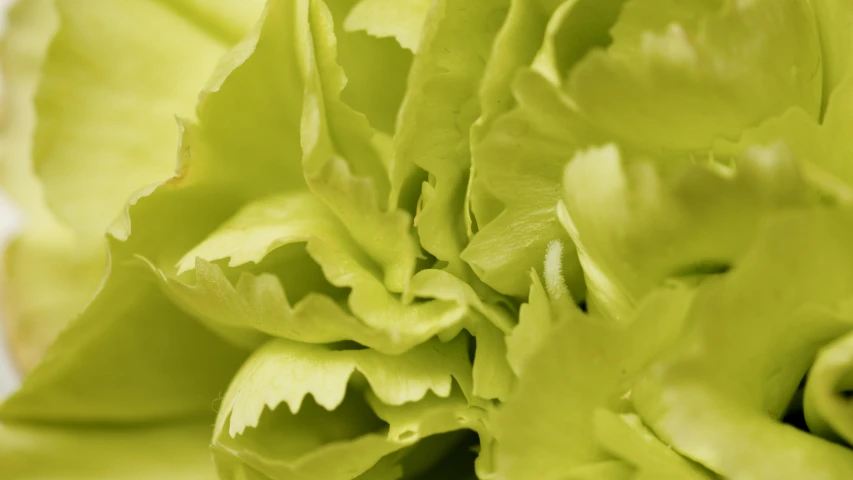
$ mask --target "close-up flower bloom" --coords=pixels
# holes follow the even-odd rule
[[[10,11],[0,51],[3,81],[0,121],[0,191],[22,212],[23,224],[1,255],[0,302],[6,345],[23,383],[0,404],[0,478],[11,480],[702,480],[848,480],[853,474],[853,0],[19,0]]]

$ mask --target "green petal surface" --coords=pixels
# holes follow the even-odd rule
[[[808,160],[806,172],[811,183],[831,201],[847,200],[851,198],[850,188],[853,184],[853,169],[848,161],[853,150],[846,140],[845,134],[853,125],[853,116],[850,112],[853,105],[853,79],[849,78],[837,86],[832,93],[822,121],[818,122],[799,108],[793,108],[778,116],[770,118],[744,133],[737,143],[724,141],[715,142],[714,150],[724,155],[738,155],[752,145],[782,142],[799,158]]]
[[[561,309],[552,313],[560,322],[542,343],[542,347],[522,364],[518,386],[498,412],[492,424],[497,440],[496,461],[498,476],[509,480],[535,478],[546,480],[564,478],[576,469],[609,459],[594,437],[593,412],[599,408],[617,408],[628,387],[627,381],[676,338],[681,329],[683,317],[692,297],[690,289],[675,284],[650,296],[641,307],[630,325],[622,328],[601,317],[591,317],[573,309]]]
[[[465,224],[464,202],[470,164],[469,138],[471,126],[480,114],[477,90],[485,70],[485,59],[489,57],[492,43],[505,17],[508,5],[503,2],[440,0],[434,4],[424,31],[421,47],[412,67],[408,89],[400,115],[400,125],[394,140],[394,162],[392,171],[395,187],[399,189],[415,167],[422,169],[430,176],[423,184],[418,213],[415,220],[421,245],[457,276],[467,278],[468,271],[458,258],[468,239]]]
[[[734,138],[745,129],[792,106],[799,106],[815,118],[819,115],[822,80],[820,45],[814,15],[808,3],[800,0],[737,2],[726,2],[718,11],[694,18],[698,12],[681,8],[656,8],[661,0],[633,0],[634,7],[625,9],[630,14],[616,22],[613,46],[608,49],[593,52],[575,66],[568,79],[566,90],[590,120],[618,137],[650,151],[700,149],[707,148],[716,137]],[[646,15],[653,15],[657,20],[650,23]],[[655,31],[656,25],[666,25],[662,31]]]
[[[764,222],[749,252],[730,273],[708,280],[701,285],[685,322],[689,326],[672,350],[659,358],[632,389],[632,399],[638,413],[657,435],[679,452],[726,477],[801,478],[817,474],[830,478],[847,478],[853,470],[853,458],[846,449],[778,422],[819,347],[850,329],[849,317],[830,313],[837,304],[848,299],[851,284],[849,246],[853,231],[849,211],[813,211],[779,214]]]
[[[853,417],[846,394],[851,387],[850,382],[851,363],[853,359],[851,355],[851,334],[847,335],[822,348],[810,370],[806,384],[804,403],[804,413],[811,432],[834,441],[843,440],[849,444],[853,438]]]
[[[224,400],[214,437],[217,460],[221,467],[234,468],[235,463],[244,463],[274,479],[308,478],[352,479],[365,472],[387,455],[415,444],[423,437],[461,428],[464,424],[478,421],[476,412],[467,413],[467,402],[457,389],[470,390],[470,368],[467,364],[464,341],[445,344],[429,342],[401,356],[390,357],[368,350],[339,350],[275,340],[256,352],[236,378]]]
[[[572,245],[556,217],[556,208],[559,197],[557,186],[563,168],[576,151],[600,139],[599,133],[584,123],[552,84],[535,72],[525,70],[516,78],[514,89],[519,106],[510,112],[497,118],[484,138],[473,146],[473,160],[480,187],[485,188],[504,205],[504,210],[487,224],[478,219],[480,228],[462,254],[463,260],[470,264],[481,280],[501,293],[522,297],[528,294],[530,268],[538,267],[550,242],[559,238],[566,245]],[[583,291],[580,269],[573,249],[566,248],[563,270],[572,293]]]
[[[659,163],[624,158],[614,145],[588,150],[577,155],[565,169],[563,222],[578,249],[587,281],[589,308],[616,319],[625,318],[644,295],[670,276],[686,275],[728,268],[751,245],[760,219],[770,212],[816,204],[818,198],[809,190],[798,162],[782,143],[770,146],[751,148],[731,166]]]
[[[72,317],[81,311],[93,294],[103,273],[105,256],[99,241],[91,243],[82,241],[52,216],[45,203],[41,184],[34,174],[32,162],[32,138],[35,121],[33,99],[49,41],[57,28],[57,17],[51,2],[36,0],[18,3],[9,13],[8,26],[2,45],[3,93],[3,117],[0,133],[2,152],[0,156],[0,187],[25,214],[23,229],[2,254],[3,271],[0,276],[3,322],[9,346],[19,367],[26,372],[34,367],[48,346]]]
[[[645,426],[637,415],[629,413],[619,415],[609,410],[599,409],[594,412],[594,422],[597,439],[607,451],[632,465],[638,470],[636,477],[642,479],[665,478],[675,478],[687,480],[696,480],[713,478],[679,455],[661,441]]]
[[[146,269],[135,262],[125,260],[112,264],[110,275],[94,300],[78,318],[74,319],[51,346],[42,361],[27,377],[21,388],[0,405],[0,419],[7,421],[97,422],[101,423],[134,422],[212,416],[214,409],[213,404],[245,357],[245,353],[230,346],[172,304],[161,292]]]
[[[125,427],[83,427],[71,430],[67,426],[23,425],[12,423],[0,426],[0,464],[7,479],[38,479],[61,478],[71,480],[149,480],[159,478],[182,480],[213,480],[217,478],[208,447],[210,426],[207,421],[169,425]]]
[[[379,264],[383,271],[385,285],[392,291],[403,292],[414,269],[418,247],[410,232],[411,220],[407,212],[395,208],[384,209],[390,182],[382,149],[376,139],[378,134],[369,124],[366,118],[341,101],[340,95],[345,83],[344,73],[336,62],[336,49],[332,14],[322,2],[315,1],[298,8],[297,13],[307,8],[308,25],[298,27],[313,44],[301,52],[301,72],[307,88],[302,114],[303,169],[311,191],[326,203],[342,222],[361,248]]]
[[[197,273],[195,288],[177,280],[167,280],[171,292],[188,311],[225,326],[259,330],[265,333],[301,341],[320,342],[351,340],[391,353],[402,352],[442,331],[461,324],[467,312],[467,302],[443,298],[411,304],[400,300],[385,289],[381,273],[348,234],[345,227],[327,207],[307,191],[299,195],[271,197],[249,205],[194,249],[180,262],[181,270],[195,267],[198,257],[208,262],[230,257],[230,266],[238,266],[250,261],[258,262],[276,248],[289,244],[307,244],[303,249],[301,245],[283,260],[296,260],[307,255],[321,268],[329,286],[350,289],[350,294],[341,298],[347,300],[349,311],[321,291],[309,291],[292,309],[288,304],[286,292],[274,277],[244,277],[234,288],[217,267],[207,264]],[[306,281],[305,270],[284,262],[283,280],[293,286]],[[431,298],[422,286],[414,285],[411,293],[426,300]]]
[[[550,300],[537,273],[532,271],[530,292],[528,296],[528,303],[521,306],[519,314],[519,321],[506,340],[507,348],[507,359],[514,372],[518,374],[522,371],[524,363],[538,351],[551,333],[556,324]]]
[[[472,151],[472,176],[468,199],[478,231],[462,255],[484,282],[503,294],[524,297],[528,291],[527,272],[537,266],[550,241],[559,240],[569,247],[571,243],[555,224],[554,174],[574,155],[574,151],[603,140],[602,133],[583,119],[572,102],[560,92],[558,69],[569,69],[573,63],[603,42],[621,4],[620,0],[604,3],[581,0],[563,3],[550,18],[529,2],[515,2],[512,6],[487,69],[480,93],[484,111],[476,126]],[[577,300],[583,299],[584,289],[574,248],[564,248],[564,269],[570,290]]]
[[[382,143],[390,144],[390,135],[394,133],[398,114],[405,91],[413,56],[412,51],[398,41],[402,37],[390,38],[378,33],[393,30],[399,35],[405,35],[417,42],[427,13],[424,9],[429,7],[429,2],[424,3],[420,0],[393,2],[379,2],[383,5],[371,6],[369,1],[347,0],[330,0],[325,2],[332,14],[337,52],[337,61],[343,69],[346,77],[346,83],[340,96],[344,102],[365,115],[380,135]],[[402,28],[389,22],[398,19],[408,25]]]
[[[219,58],[256,20],[262,3],[256,1],[238,2],[161,2],[142,0],[105,5],[87,0],[63,0],[55,2],[60,16],[60,27],[48,51],[36,100],[38,123],[35,135],[34,157],[37,170],[44,183],[48,203],[61,219],[85,236],[101,236],[135,190],[167,178],[174,168],[175,116],[190,116],[200,90]]]
[[[853,34],[849,27],[853,19],[853,5],[842,0],[818,0],[810,2],[814,11],[820,35],[822,55],[823,83],[823,104],[824,112],[830,97],[838,86],[853,72],[853,61],[850,56],[853,51]]]
[[[477,122],[477,138],[496,116],[509,110],[515,105],[512,89],[512,82],[518,70],[530,64],[539,49],[543,39],[548,16],[544,14],[534,0],[510,0],[507,14],[502,26],[495,36],[491,52],[486,61],[485,70],[479,88],[479,94],[482,113]]]
[[[432,2],[428,0],[408,0],[402,1],[380,0],[360,0],[349,13],[345,22],[345,28],[349,31],[363,31],[375,37],[393,37],[402,47],[417,53],[421,40],[421,32]]]

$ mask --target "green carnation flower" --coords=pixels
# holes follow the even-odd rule
[[[390,480],[853,479],[853,382],[853,146],[853,3],[843,0],[219,0],[18,0],[2,48],[4,87],[0,186],[24,211],[28,222],[3,255],[2,306],[11,349],[25,377],[21,387],[0,405],[0,473],[11,480],[57,479]]]

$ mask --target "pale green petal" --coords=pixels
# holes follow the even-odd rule
[[[301,172],[298,129],[302,97],[298,92],[290,110],[287,95],[275,103],[254,88],[259,77],[276,68],[273,62],[245,62],[251,53],[260,58],[280,58],[281,45],[255,42],[262,32],[258,29],[224,59],[202,99],[199,110],[200,125],[186,124],[179,153],[180,168],[173,178],[151,192],[142,192],[133,200],[127,217],[111,231],[118,240],[112,243],[112,275],[84,314],[74,322],[53,347],[44,362],[29,376],[22,389],[2,406],[4,418],[114,422],[212,415],[213,405],[246,353],[225,343],[180,310],[160,292],[155,277],[132,257],[141,253],[158,266],[170,269],[179,258],[224,220],[250,194],[261,195],[285,186],[280,179],[293,179],[286,172]],[[293,69],[283,71],[285,78],[296,77],[295,84],[300,85],[295,55],[291,55]],[[289,138],[281,134],[281,126],[289,124],[298,128]],[[233,114],[249,104],[258,109],[243,112],[244,123]],[[293,153],[290,165],[280,161],[287,148]],[[248,152],[262,154],[246,156],[250,161],[234,162]],[[301,187],[305,181],[297,176],[293,184]],[[228,188],[230,195],[216,195]]]
[[[642,46],[644,36],[664,34],[669,26],[674,23],[689,31],[696,31],[707,18],[718,13],[723,7],[725,0],[630,0],[624,2],[624,6],[610,32],[613,50],[623,49],[628,53]]]
[[[595,435],[598,440],[607,451],[637,468],[640,478],[657,479],[669,478],[685,480],[699,480],[713,478],[679,455],[662,442],[643,424],[641,419],[635,414],[617,414],[609,410],[599,409],[594,412]]]
[[[199,98],[196,121],[180,121],[180,139],[177,151],[178,167],[172,177],[150,191],[143,191],[135,196],[123,218],[112,227],[111,234],[125,242],[117,247],[128,254],[142,254],[162,270],[173,273],[179,260],[249,200],[277,193],[305,191],[307,187],[302,171],[299,127],[301,120],[304,84],[300,76],[298,46],[305,46],[305,40],[282,36],[282,32],[293,32],[297,19],[295,12],[274,1],[263,13],[262,19],[246,37],[223,57]]]
[[[502,26],[495,36],[494,44],[486,63],[479,89],[479,99],[481,107],[481,116],[475,124],[472,141],[477,141],[495,118],[516,105],[511,86],[517,72],[531,63],[542,42],[548,17],[533,0],[510,0],[509,8]]]
[[[218,424],[227,418],[228,432],[232,437],[241,433],[247,428],[256,426],[265,406],[272,410],[283,403],[293,412],[298,412],[304,398],[310,393],[318,406],[332,412],[343,402],[348,384],[356,371],[363,375],[378,400],[387,405],[399,405],[420,400],[430,391],[441,397],[449,397],[454,380],[466,385],[470,383],[470,373],[464,341],[456,341],[449,344],[433,341],[398,356],[387,356],[368,349],[340,350],[326,346],[305,344],[282,340],[273,340],[255,352],[236,377],[231,390],[225,399]]]
[[[302,114],[303,170],[311,191],[326,203],[345,225],[350,234],[362,249],[379,264],[383,271],[385,284],[391,291],[400,292],[405,289],[413,272],[419,249],[411,232],[411,218],[407,212],[395,208],[385,209],[384,205],[388,195],[389,179],[385,161],[375,139],[378,134],[368,123],[366,118],[339,100],[345,81],[344,72],[336,62],[336,49],[332,14],[322,1],[317,0],[294,6],[307,23],[297,23],[297,34],[305,36],[311,43],[301,51],[301,73],[307,89]]]
[[[205,268],[195,273],[195,286],[173,280],[181,257],[187,256],[187,263],[195,261],[195,256],[186,254],[217,228],[245,202],[276,192],[289,191],[298,198],[309,197],[302,171],[299,131],[304,83],[299,74],[299,54],[291,36],[299,19],[294,5],[274,1],[264,15],[264,19],[247,38],[224,58],[202,97],[198,110],[198,124],[185,123],[179,152],[180,168],[173,178],[133,202],[123,225],[117,225],[113,233],[125,242],[114,245],[121,256],[143,254],[162,282],[167,282],[166,293],[182,308],[203,321],[220,335],[243,347],[250,347],[263,341],[265,333],[292,335],[299,339],[330,341],[349,339],[349,332],[368,330],[332,301],[319,301],[320,308],[304,308],[312,315],[302,315],[309,323],[288,322],[293,317],[281,284],[274,276],[247,272],[235,288],[216,266],[202,264]],[[291,299],[296,300],[314,285],[323,293],[331,288],[301,245],[296,245],[292,257],[278,258],[280,264],[288,260],[300,264],[299,272],[286,284]],[[201,244],[202,253],[220,258],[218,252],[244,240],[238,235],[232,237],[224,236],[222,245]],[[242,250],[253,259],[263,258],[272,246],[262,242],[271,237],[261,235],[257,254],[249,248]],[[329,312],[336,314],[345,328],[341,331],[316,321]],[[135,301],[132,289],[119,295],[131,302]],[[315,201],[308,203],[307,215],[317,210]]]
[[[561,480],[633,480],[635,477],[635,470],[625,462],[617,460],[605,460],[599,462],[585,465],[574,468],[557,478]]]
[[[564,3],[564,0],[532,0],[535,5],[540,9],[543,14],[550,16],[558,7]]]
[[[607,30],[618,12],[621,0],[605,1],[574,0],[543,9],[529,0],[516,0],[512,5],[488,64],[480,95],[483,105],[483,115],[476,125],[472,150],[472,176],[468,203],[478,230],[461,256],[485,283],[503,294],[524,297],[529,292],[528,271],[538,267],[550,241],[559,240],[565,245],[563,270],[573,296],[579,301],[584,298],[584,285],[575,253],[567,237],[557,224],[554,180],[559,177],[559,171],[573,156],[575,151],[605,140],[603,134],[581,118],[572,102],[559,91],[560,70],[566,70],[590,51],[606,43]]]
[[[396,357],[386,356],[370,350],[342,350],[275,340],[256,352],[236,377],[223,402],[214,437],[217,462],[221,465],[244,463],[276,479],[322,478],[331,480],[352,479],[365,472],[385,456],[414,445],[423,437],[460,429],[479,420],[476,410],[469,411],[463,392],[470,389],[470,369],[464,340],[446,344],[434,341]]]
[[[235,272],[223,269],[199,257],[194,268],[195,280],[192,284],[158,273],[166,293],[180,308],[197,318],[230,342],[250,349],[259,346],[271,336],[312,343],[330,343],[348,340],[390,351],[397,347],[387,334],[372,329],[350,314],[338,303],[339,299],[321,294],[310,287],[321,283],[329,286],[317,267],[300,246],[296,246],[296,255],[285,253],[284,263],[276,262],[273,272],[282,268],[292,274],[285,277],[268,272],[260,273],[240,272],[236,282],[232,283],[225,274]],[[288,280],[289,288],[282,285],[283,280]],[[295,298],[293,304],[288,295]],[[307,293],[297,287],[305,288]]]
[[[350,310],[344,306],[345,297],[328,296],[316,291],[308,292],[292,304],[288,299],[288,290],[282,287],[282,278],[290,284],[297,284],[307,272],[287,262],[279,265],[286,270],[286,277],[265,273],[258,275],[243,272],[234,285],[219,268],[200,259],[196,265],[194,285],[162,276],[169,296],[188,312],[200,318],[226,338],[240,345],[255,346],[267,335],[314,343],[325,343],[349,340],[389,353],[401,353],[437,334],[447,331],[458,332],[466,322],[468,309],[466,305],[440,299],[409,305],[402,304],[387,293],[376,278],[371,278],[363,271],[353,270],[346,265],[347,257],[326,259],[341,268],[340,277],[362,276],[354,288],[358,292],[350,296]]]
[[[473,325],[466,328],[475,336],[476,345],[473,363],[473,394],[481,398],[502,400],[506,399],[514,384],[515,378],[508,362],[506,338],[505,333],[489,320],[474,320]]]
[[[7,25],[2,42],[3,93],[2,98],[3,117],[0,126],[3,147],[0,165],[0,182],[4,195],[9,196],[21,209],[26,209],[30,224],[38,222],[52,223],[40,197],[41,187],[33,173],[31,155],[33,130],[36,122],[33,100],[49,43],[58,26],[58,19],[51,0],[31,0],[17,3],[8,13]]]
[[[816,0],[809,2],[814,10],[821,41],[823,78],[823,105],[824,112],[831,96],[842,82],[853,73],[853,30],[849,27],[853,21],[853,5],[844,0]]]
[[[574,309],[565,308],[551,313],[560,322],[542,343],[542,347],[523,364],[517,387],[492,420],[492,428],[497,438],[496,461],[498,477],[510,480],[535,478],[546,480],[561,480],[575,469],[606,460],[609,456],[596,441],[594,434],[593,412],[599,408],[614,408],[624,401],[620,398],[631,388],[627,382],[676,339],[682,328],[684,316],[692,300],[691,289],[678,285],[672,285],[649,296],[627,327],[620,327],[604,318],[587,316]]]
[[[662,417],[653,416],[652,427],[661,438],[667,440],[677,452],[701,464],[723,478],[767,478],[790,480],[819,477],[834,480],[844,480],[853,475],[853,461],[849,449],[779,422],[735,402],[715,386],[703,385],[680,374],[680,380],[670,382],[663,396],[657,399],[661,410],[667,413]],[[644,411],[643,416],[650,415]]]
[[[431,269],[425,269],[417,273],[412,279],[411,290],[412,295],[417,298],[432,298],[445,300],[468,306],[474,311],[480,314],[501,331],[507,332],[511,329],[513,321],[504,308],[484,302],[477,296],[472,286],[443,270]]]
[[[393,292],[404,292],[415,270],[416,257],[419,253],[419,248],[411,230],[411,221],[408,213],[402,210],[382,211],[378,206],[375,191],[369,182],[353,175],[340,157],[330,157],[322,169],[311,179],[313,192],[325,202],[341,221],[355,244],[370,258],[377,263],[383,288]],[[313,255],[323,255],[318,252]]]
[[[485,72],[485,60],[491,55],[491,46],[507,12],[508,2],[479,0],[440,0],[434,3],[424,31],[422,44],[413,64],[407,93],[400,114],[399,128],[395,137],[392,176],[396,195],[416,169],[423,169],[430,177],[423,184],[418,213],[415,220],[421,245],[459,278],[466,278],[471,274],[458,257],[468,240],[465,222],[464,201],[470,164],[469,138],[471,126],[480,114],[478,88]]]
[[[272,3],[260,27],[223,62],[219,79],[212,83],[211,92],[204,95],[199,111],[199,126],[187,125],[183,135],[182,168],[174,178],[157,188],[152,195],[139,198],[129,211],[133,220],[133,232],[123,250],[143,254],[170,277],[175,270],[168,263],[180,251],[182,256],[214,229],[237,203],[272,191],[276,178],[295,179],[292,184],[277,187],[307,198],[300,186],[302,179],[292,162],[280,162],[291,154],[298,155],[287,137],[272,132],[293,130],[291,115],[298,110],[301,80],[290,69],[308,68],[302,71],[311,78],[315,73],[300,52],[278,57],[299,61],[302,67],[285,65],[282,70],[269,69],[276,62],[267,57],[290,45],[282,32],[297,32],[308,25],[298,22],[308,5]],[[395,338],[395,331],[409,328],[417,334],[416,341],[421,341],[448,327],[458,324],[468,308],[455,302],[439,301],[407,307],[387,291],[383,283],[408,283],[408,272],[413,266],[412,245],[404,212],[380,212],[372,185],[364,179],[351,176],[346,163],[340,157],[332,157],[321,166],[314,164],[323,158],[315,155],[304,159],[311,189],[320,196],[347,228],[334,230],[335,234],[309,244],[308,252],[322,267],[330,283],[342,287],[357,286],[348,300],[355,317]],[[354,157],[364,152],[355,147],[365,146],[361,133],[370,131],[369,125],[345,125],[343,121],[358,115],[340,102],[330,101],[329,111],[342,135],[349,135]],[[279,104],[272,103],[251,92],[255,76],[283,79]],[[243,145],[250,147],[264,144],[280,146],[249,157],[253,161],[229,163],[229,159],[238,158],[238,148]],[[265,243],[277,235],[274,230],[255,239],[253,259],[262,258],[274,245]],[[315,15],[316,37],[328,38],[328,17],[321,8]],[[383,275],[361,251],[366,244],[368,253],[376,253],[391,263]],[[270,117],[240,114],[238,102],[245,102],[263,112],[270,111]],[[330,45],[326,43],[325,70],[340,73],[328,58]],[[221,313],[220,318],[235,314],[233,310],[206,308],[205,313]],[[230,285],[208,281],[209,288],[232,289]],[[198,208],[199,198],[216,199],[202,209]],[[369,224],[375,221],[387,233],[379,235]],[[183,269],[195,262],[194,253],[186,256]],[[228,319],[225,323],[254,320],[244,317]],[[332,231],[316,231],[314,237],[324,237]],[[194,302],[203,302],[203,294],[196,291]],[[328,137],[318,154],[331,147]],[[224,243],[244,242],[244,238],[238,236]],[[237,118],[246,118],[245,122],[235,121],[239,128],[230,128]],[[333,74],[330,86],[333,100],[335,83]],[[319,133],[329,132],[321,121]],[[310,216],[317,208],[313,207],[302,214]],[[162,241],[166,232],[170,235],[168,244]],[[309,127],[304,133],[308,142],[311,131]],[[399,352],[410,344],[396,347]],[[337,235],[343,231],[356,235]]]
[[[308,191],[301,191],[293,194],[268,197],[260,201],[248,204],[201,243],[188,252],[178,263],[178,274],[194,269],[197,257],[212,261],[228,258],[228,267],[236,267],[251,262],[257,264],[274,250],[285,245],[296,243],[304,243],[312,239],[329,239],[326,241],[345,243],[346,231],[331,211]]]
[[[168,425],[117,427],[92,426],[71,428],[67,425],[25,425],[10,423],[0,426],[0,464],[6,479],[123,480],[148,480],[165,478],[177,480],[213,480],[217,478],[208,447],[210,432],[209,422],[193,422]]]
[[[89,0],[57,0],[56,5],[61,18],[61,26],[48,51],[36,100],[38,123],[35,136],[34,155],[37,170],[44,183],[48,203],[61,219],[85,236],[101,236],[133,192],[140,188],[167,178],[174,169],[176,128],[174,118],[190,116],[200,89],[223,53],[240,38],[231,36],[248,31],[262,7],[259,1],[240,2],[240,15],[214,13],[219,5],[192,1],[182,3],[141,0],[105,4]]]
[[[853,148],[845,135],[853,126],[853,77],[839,84],[830,97],[823,120],[819,123],[799,108],[793,108],[776,117],[770,118],[754,128],[747,130],[736,143],[721,141],[715,143],[714,150],[724,155],[738,155],[754,144],[785,143],[797,157],[808,161],[807,169],[808,179],[831,200],[849,200],[853,195],[853,164],[849,161]]]
[[[532,271],[530,275],[532,279],[527,303],[521,306],[519,314],[519,322],[506,339],[507,349],[507,360],[516,374],[520,374],[526,361],[538,351],[551,333],[554,326],[555,319],[552,313],[549,299],[536,271]]]
[[[245,356],[244,352],[231,347],[174,306],[159,290],[153,278],[141,265],[129,260],[113,258],[110,275],[95,299],[78,318],[74,319],[51,346],[42,361],[27,377],[21,388],[0,405],[0,417],[3,421],[78,422],[88,421],[100,423],[132,422],[213,416],[215,400],[221,393]]]
[[[516,106],[511,86],[517,72],[531,62],[541,43],[548,18],[532,0],[511,0],[509,10],[502,26],[496,35],[491,54],[487,59],[478,93],[481,110],[480,116],[471,128],[471,143],[478,143],[488,130],[495,118]],[[468,184],[463,207],[467,235],[470,239],[480,227],[485,225],[495,218],[503,208],[501,202],[483,185],[476,171],[476,165],[472,163],[468,176]]]
[[[433,269],[419,271],[412,280],[411,292],[416,297],[450,301],[467,307],[468,313],[463,322],[438,334],[440,338],[453,337],[458,329],[463,327],[474,336],[475,342],[473,365],[473,393],[481,398],[490,399],[504,399],[512,386],[514,379],[507,358],[506,334],[512,327],[513,321],[506,310],[501,307],[485,303],[478,298],[472,287],[446,271]]]
[[[474,187],[486,189],[504,205],[505,209],[488,223],[478,218],[479,230],[461,255],[485,283],[502,293],[523,298],[528,294],[530,269],[539,267],[549,243],[558,239],[570,247],[571,242],[557,220],[556,207],[559,197],[559,181],[563,167],[572,157],[575,151],[601,140],[601,135],[582,121],[552,84],[535,72],[524,71],[516,77],[514,91],[519,107],[497,118],[483,140],[473,146],[473,160],[478,183]],[[580,270],[573,248],[565,248],[563,270],[572,294],[582,298],[583,284]]]
[[[366,116],[352,108],[341,100],[341,94],[349,81],[339,59],[343,52],[339,52],[336,24],[339,20],[333,15],[348,2],[315,0],[308,2],[308,29],[299,33],[305,36],[305,46],[300,53],[303,80],[307,88],[302,119],[303,164],[311,186],[311,176],[318,175],[329,162],[329,157],[341,156],[353,174],[371,182],[381,209],[388,194],[389,182],[387,167],[388,159],[384,157],[385,151],[377,147],[374,138],[379,134],[369,123]]]
[[[360,0],[347,16],[344,26],[348,31],[363,31],[375,37],[394,37],[402,47],[417,53],[420,43],[422,30],[433,0]]]
[[[368,402],[377,416],[389,425],[388,436],[395,441],[407,443],[423,439],[437,432],[457,430],[460,425],[472,425],[481,420],[482,412],[469,408],[469,404],[466,398],[458,388],[454,388],[448,396],[440,396],[433,393],[427,393],[422,399],[399,405],[388,405],[376,397],[375,393],[369,391],[367,395]]]
[[[727,2],[716,12],[694,19],[698,12],[667,8],[654,8],[661,0],[632,0],[640,4],[652,2],[646,9],[638,5],[627,10],[629,14],[618,22],[641,22],[638,26],[616,24],[616,31],[621,33],[610,49],[592,52],[572,70],[566,86],[567,92],[590,120],[619,138],[651,151],[698,149],[708,148],[716,137],[735,139],[745,129],[792,106],[798,106],[817,119],[820,110],[822,78],[820,43],[813,12],[806,1],[798,0],[761,0],[746,2]],[[648,13],[657,17],[650,32],[645,31]]]
[[[660,356],[633,387],[631,398],[642,420],[665,442],[684,455],[725,477],[797,479],[817,475],[831,479],[848,478],[853,472],[853,458],[846,449],[778,422],[821,345],[851,329],[850,317],[826,314],[841,302],[846,301],[853,286],[853,264],[848,250],[853,238],[853,224],[849,211],[808,210],[775,215],[764,222],[750,250],[730,273],[706,280],[699,288],[685,323],[690,326],[671,350]]]
[[[816,204],[818,199],[806,185],[799,164],[783,144],[751,148],[729,168],[716,165],[675,165],[625,159],[614,145],[589,150],[578,154],[565,170],[565,215],[561,218],[577,247],[587,280],[589,308],[615,319],[626,318],[640,299],[667,277],[711,272],[732,266],[751,244],[761,218],[775,211]]]
[[[3,320],[7,342],[19,368],[25,372],[34,368],[48,347],[72,319],[84,309],[99,287],[106,264],[106,253],[101,250],[100,245],[93,247],[94,251],[81,246],[66,229],[56,224],[48,226],[43,222],[39,227],[29,226],[0,255],[3,265],[3,271],[0,275],[0,316]]]
[[[488,398],[502,396],[510,384],[503,351],[503,333],[511,328],[512,321],[501,309],[483,303],[469,286],[449,273],[437,270],[423,270],[411,279],[409,295],[413,298],[400,300],[386,291],[374,266],[360,251],[333,214],[318,200],[304,192],[297,195],[275,196],[248,205],[182,259],[181,270],[194,270],[195,283],[161,274],[166,291],[180,306],[240,345],[256,345],[265,337],[252,332],[312,343],[325,343],[348,340],[388,353],[400,353],[434,336],[453,337],[466,328],[479,340],[475,362],[476,377],[475,392]],[[261,263],[259,275],[220,268],[209,263],[226,258],[231,267],[246,266],[247,262]],[[226,275],[239,275],[234,285]],[[350,288],[348,296],[345,289],[335,290],[333,286]]]
[[[842,440],[850,444],[853,438],[853,419],[846,394],[851,388],[850,380],[851,364],[853,360],[851,349],[853,335],[849,334],[822,348],[810,370],[806,384],[804,403],[805,417],[811,432],[831,440]]]
[[[294,33],[298,19],[293,2],[288,6],[276,1],[263,12],[262,19],[240,44],[234,47],[222,60],[200,96],[196,121],[182,121],[178,149],[178,169],[172,177],[152,190],[142,192],[133,199],[124,217],[112,227],[111,234],[124,241],[116,247],[127,254],[141,254],[163,271],[174,274],[180,259],[232,216],[245,204],[257,198],[288,192],[297,194],[308,190],[302,170],[299,126],[301,121],[304,84],[299,74],[300,48],[305,46],[307,40],[282,33]]]
[[[390,143],[390,135],[394,133],[398,113],[407,85],[407,78],[412,62],[412,52],[393,38],[378,38],[377,31],[392,27],[398,33],[418,41],[421,27],[425,19],[426,11],[418,7],[410,11],[406,6],[423,3],[422,0],[404,0],[397,2],[384,2],[388,8],[365,20],[371,27],[366,31],[351,24],[349,19],[364,15],[369,2],[354,0],[326,0],[326,4],[332,13],[337,46],[337,62],[343,67],[346,78],[346,85],[341,93],[341,99],[347,104],[367,116],[372,126],[382,133],[383,141]],[[396,17],[395,12],[403,14],[411,28],[400,28],[390,24],[389,20]],[[420,14],[420,25],[416,25]]]
[[[0,407],[0,465],[10,464],[16,478],[211,478],[226,480],[640,480],[724,478],[853,478],[853,454],[837,441],[852,441],[847,400],[853,280],[853,173],[848,134],[853,126],[847,7],[837,0],[271,0],[262,11],[258,0],[132,0],[102,7],[91,0],[56,0],[65,23],[48,51],[35,152],[49,202],[68,226],[58,227],[38,200],[31,205],[40,220],[11,249],[8,265],[20,318],[54,318],[82,305],[101,268],[95,260],[108,225],[109,273],[90,305],[70,324],[20,390]],[[42,192],[29,173],[29,147],[11,140],[16,163],[0,177],[28,207]],[[812,433],[779,422],[810,366],[804,409]],[[29,96],[37,74],[36,46],[21,33],[20,91]],[[23,119],[34,122],[25,102],[15,97]]]
[[[6,338],[18,366],[25,372],[33,368],[49,345],[72,317],[81,311],[94,293],[103,272],[106,257],[98,240],[93,244],[80,241],[64,226],[57,222],[45,204],[42,188],[32,169],[31,152],[35,116],[33,97],[48,44],[58,25],[55,12],[50,1],[33,0],[18,3],[9,13],[9,25],[2,44],[3,92],[3,120],[0,126],[0,181],[4,195],[9,195],[25,216],[23,230],[0,256],[2,260],[0,303]]]
[[[560,85],[577,63],[590,54],[608,46],[612,40],[610,31],[616,22],[626,0],[572,0],[562,2],[554,11],[548,21],[542,45],[533,62],[532,67],[554,84]]]
[[[467,299],[456,294],[453,287],[450,295],[429,291],[430,285],[420,281],[412,284],[412,295],[427,301],[415,303],[400,300],[385,289],[380,272],[348,234],[344,226],[324,204],[307,193],[296,195],[270,197],[247,206],[186,256],[180,263],[182,270],[194,267],[197,257],[210,262],[230,257],[230,265],[237,266],[249,261],[259,262],[278,246],[301,243],[282,259],[283,279],[293,287],[306,280],[306,270],[287,260],[299,262],[308,255],[321,269],[328,283],[321,278],[314,282],[320,289],[302,291],[307,295],[291,309],[287,298],[288,294],[273,276],[259,277],[244,276],[235,289],[215,266],[207,264],[196,278],[197,284],[193,287],[176,280],[166,280],[171,292],[188,311],[225,326],[259,330],[264,333],[302,341],[317,342],[350,340],[391,353],[402,352],[440,332],[460,326],[465,318],[469,299],[479,301],[471,291]],[[332,299],[323,296],[332,286],[351,289],[345,298],[351,315]],[[444,288],[446,280],[437,282],[437,288]]]
[[[256,0],[243,1],[227,0],[171,0],[167,6],[187,22],[195,24],[198,28],[204,30],[209,36],[218,38],[223,44],[232,45],[240,41],[255,24],[263,7],[263,2]]]

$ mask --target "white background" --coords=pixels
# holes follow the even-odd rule
[[[0,399],[11,392],[19,383],[18,376],[9,356],[5,341],[3,334],[5,328],[0,328]],[[18,213],[0,191],[0,253],[10,237],[22,222]],[[0,0],[0,32],[4,31],[7,8],[13,3],[13,0]],[[0,95],[2,95],[2,84],[0,81]],[[0,319],[0,326],[2,326],[2,319]]]

